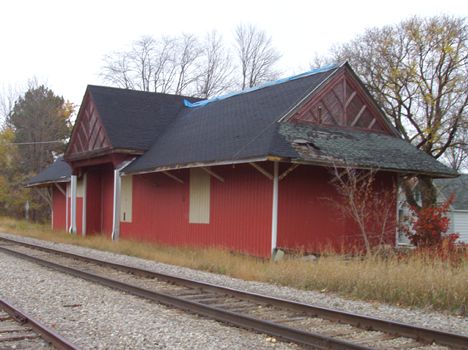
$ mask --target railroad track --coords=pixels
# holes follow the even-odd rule
[[[0,298],[0,349],[43,349],[78,350],[76,346],[66,340],[57,333],[17,308],[7,301]]]
[[[163,304],[175,307],[232,325],[256,331],[307,347],[324,349],[468,349],[468,337],[461,335],[345,312],[261,295],[186,279],[114,263],[44,247],[37,245],[0,237],[0,251],[81,278]]]

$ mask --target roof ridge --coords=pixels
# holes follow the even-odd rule
[[[203,100],[200,98],[191,96],[183,95],[179,95],[170,93],[158,92],[149,91],[133,89],[129,88],[125,88],[110,86],[99,85],[91,84],[87,84],[87,87],[113,90],[124,91],[132,92],[141,94],[156,95],[160,95],[177,97],[186,99],[190,99]]]
[[[340,64],[330,64],[323,67],[318,68],[314,69],[298,74],[291,76],[268,82],[258,86],[253,87],[243,90],[234,92],[208,99],[191,103],[190,101],[184,100],[185,107],[192,108],[205,106],[210,103],[215,102],[226,99],[232,97],[245,94],[266,88],[302,78],[309,77],[309,76],[329,71],[340,67]]]

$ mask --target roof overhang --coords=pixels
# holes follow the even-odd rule
[[[277,161],[279,162],[313,166],[345,168],[350,167],[358,169],[364,169],[391,172],[409,176],[424,175],[434,178],[454,178],[459,176],[459,174],[453,174],[434,172],[421,171],[414,169],[402,169],[390,168],[376,167],[365,165],[351,164],[341,161],[324,161],[316,160],[312,161],[300,159],[294,159],[272,155],[250,158],[235,160],[230,160],[206,162],[195,162],[157,167],[140,171],[135,171],[123,172],[123,175],[136,175],[175,170],[199,167],[217,166],[239,164],[243,164],[255,162],[272,161]]]
[[[308,165],[312,165],[326,167],[346,168],[350,168],[368,170],[372,170],[390,172],[399,173],[397,174],[413,176],[422,175],[434,178],[455,178],[459,176],[459,174],[453,174],[436,172],[432,172],[422,171],[415,169],[402,169],[387,167],[381,167],[365,165],[356,164],[352,164],[337,160],[338,161],[325,161],[315,160],[311,161],[299,159],[292,159],[291,163],[297,164]]]
[[[35,183],[30,183],[25,185],[26,188],[39,187],[46,187],[52,184],[66,183],[70,182],[70,178],[68,176],[67,178],[54,180],[47,181]]]
[[[115,148],[109,147],[104,149],[95,150],[87,152],[83,152],[72,154],[65,155],[64,160],[70,163],[71,162],[101,157],[106,155],[117,154],[141,155],[146,151],[140,150],[120,148]]]
[[[272,156],[266,156],[262,157],[257,157],[235,160],[216,161],[206,162],[193,162],[181,164],[177,164],[152,168],[139,171],[132,172],[132,171],[127,172],[123,171],[123,175],[136,175],[167,171],[172,170],[185,169],[199,167],[217,166],[239,164],[243,164],[247,163],[273,160]],[[279,159],[281,158],[275,157]]]

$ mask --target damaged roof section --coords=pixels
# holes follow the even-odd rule
[[[296,160],[314,163],[322,163],[339,166],[365,167],[413,173],[422,173],[435,176],[456,176],[458,172],[447,167],[430,156],[402,139],[388,135],[334,127],[325,127],[317,125],[301,123],[282,123],[278,131],[297,152]]]

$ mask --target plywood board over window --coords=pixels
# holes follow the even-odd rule
[[[77,198],[83,198],[84,194],[84,183],[83,178],[79,178],[78,180],[77,178],[77,183],[76,194]],[[70,183],[67,183],[67,186],[68,198],[71,198],[71,188]]]
[[[210,175],[202,169],[194,168],[190,170],[190,190],[189,197],[190,195],[189,206],[189,223],[208,224],[210,223]]]
[[[133,180],[132,182],[133,176],[123,176],[121,179],[121,185],[120,208],[120,222],[132,222],[132,186]]]

